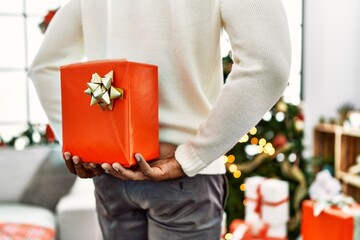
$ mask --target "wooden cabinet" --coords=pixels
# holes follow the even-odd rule
[[[356,129],[351,129],[347,130],[340,126],[327,124],[318,124],[314,130],[314,156],[316,156],[324,158],[333,157],[334,159],[335,176],[343,183],[343,192],[353,197],[356,201],[360,202],[360,175],[350,174],[348,171],[350,167],[356,164],[356,158],[360,156],[360,130]]]

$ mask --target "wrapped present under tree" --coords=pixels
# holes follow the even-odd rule
[[[244,193],[246,189],[245,178],[253,176],[261,176],[271,178],[277,178],[288,182],[290,191],[289,199],[290,209],[290,217],[288,225],[288,236],[289,240],[296,239],[300,232],[300,227],[301,201],[307,197],[307,163],[302,155],[303,147],[302,141],[304,132],[304,117],[300,106],[285,102],[283,99],[280,99],[269,112],[266,113],[263,118],[258,124],[239,140],[235,147],[228,152],[225,160],[227,163],[227,174],[229,181],[229,195],[226,210],[228,217],[228,225],[234,219],[245,219]]]

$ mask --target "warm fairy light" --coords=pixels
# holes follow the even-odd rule
[[[233,173],[237,170],[237,165],[236,164],[232,164],[231,166],[230,164],[229,171]]]
[[[261,138],[259,141],[259,145],[263,147],[264,147],[267,142],[266,142],[265,138]]]
[[[254,127],[248,132],[252,135],[255,135],[257,133],[257,129],[258,128]]]
[[[222,157],[225,164],[228,162],[228,157],[226,156],[224,156]]]
[[[241,143],[247,142],[249,140],[249,136],[246,134],[238,141]]]
[[[268,142],[269,143],[265,144],[265,147],[272,147],[272,143]]]
[[[233,238],[233,234],[229,233],[227,233],[227,235],[226,233],[224,237],[225,239],[226,240],[231,240]]]
[[[233,155],[229,155],[227,158],[227,162],[229,163],[233,163],[235,160],[235,156]]]
[[[298,120],[295,121],[295,127],[297,131],[302,131],[304,128],[304,121],[298,119]]]
[[[247,199],[244,199],[243,202],[243,203],[246,207],[247,203]]]
[[[269,149],[268,152],[269,155],[274,155],[275,153],[275,149],[273,147]]]
[[[235,172],[233,174],[234,178],[240,178],[241,174],[241,171],[239,170],[235,170]]]
[[[240,189],[241,191],[245,191],[246,189],[246,184],[244,183],[240,185]]]
[[[266,143],[264,147],[264,152],[270,155],[274,155],[275,153],[275,149],[270,142],[268,143]]]
[[[254,136],[251,140],[251,144],[255,145],[258,144],[258,139],[255,137]]]
[[[260,146],[258,146],[258,152],[259,154],[263,152],[264,152],[264,147]]]

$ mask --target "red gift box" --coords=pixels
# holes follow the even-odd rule
[[[303,240],[344,240],[353,240],[354,228],[355,230],[354,221],[354,215],[347,213],[336,207],[332,207],[328,209],[322,211],[320,215],[316,217],[314,215],[314,206],[315,202],[309,200],[305,200],[302,204],[302,216],[301,231]],[[351,212],[360,211],[360,205],[351,205],[350,208]]]
[[[104,163],[110,163],[118,162],[126,168],[135,164],[134,153],[140,153],[148,160],[159,158],[158,99],[158,77],[157,66],[123,60],[101,60],[67,65],[61,67],[61,82],[63,137],[63,152],[67,151],[81,158],[83,162]]]
[[[231,223],[229,227],[229,231],[232,235],[232,240],[252,240],[251,231],[250,227],[245,221],[238,219],[234,219]]]
[[[234,219],[231,223],[229,227],[229,231],[232,235],[232,240],[287,240],[287,237],[281,238],[276,238],[266,237],[266,233],[268,226],[266,226],[259,232],[258,236],[254,236],[252,233],[252,228],[251,224],[248,223],[243,220],[238,219]]]

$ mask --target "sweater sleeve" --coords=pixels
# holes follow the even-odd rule
[[[225,84],[220,93],[207,120],[200,125],[196,136],[177,148],[175,156],[185,172],[188,176],[194,176],[233,147],[238,140],[260,121],[262,117],[279,99],[287,85],[290,67],[291,50],[287,20],[282,4],[280,0],[220,0],[222,24],[229,36],[232,48],[234,64]]]
[[[80,0],[73,0],[57,11],[46,32],[43,42],[29,70],[29,76],[33,82],[39,98],[57,138],[62,143],[61,110],[60,76],[60,66],[82,60],[84,56],[84,52],[80,12]]]

